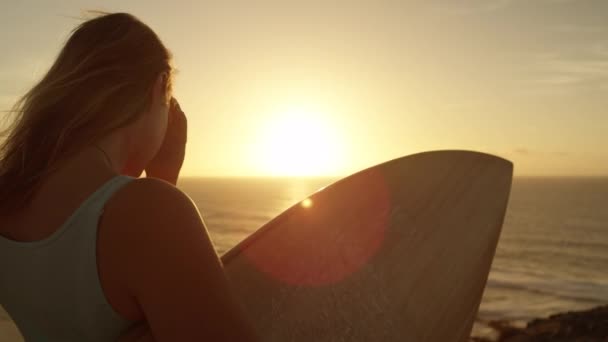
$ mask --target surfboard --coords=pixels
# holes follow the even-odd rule
[[[499,237],[510,193],[513,166],[511,162],[495,156],[471,151],[437,151],[417,154],[397,159],[372,167],[340,180],[302,200],[265,225],[221,257],[232,288],[263,341],[468,341],[488,275]]]

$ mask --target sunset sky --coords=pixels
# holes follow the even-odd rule
[[[396,157],[434,149],[472,149],[496,154],[514,161],[516,175],[608,175],[608,1],[529,0],[425,1],[132,1],[27,1],[5,0],[0,4],[0,109],[7,109],[17,97],[26,91],[50,66],[83,9],[131,12],[154,29],[174,55],[178,73],[174,92],[189,120],[188,148],[182,176],[343,175]]]

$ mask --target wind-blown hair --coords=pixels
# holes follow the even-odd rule
[[[97,16],[81,23],[73,30],[58,56],[44,77],[17,101],[9,112],[15,116],[8,127],[1,134],[4,139],[0,145],[0,214],[6,214],[24,207],[30,200],[41,180],[61,161],[119,128],[134,122],[144,113],[150,104],[150,95],[158,75],[162,72],[168,73],[166,102],[170,99],[172,74],[171,55],[154,31],[131,14],[123,13],[97,13]]]

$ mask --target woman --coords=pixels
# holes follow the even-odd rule
[[[117,13],[101,15],[81,24],[73,31],[47,75],[18,101],[12,112],[17,115],[0,149],[0,302],[11,316],[27,341],[150,341],[252,341],[255,335],[229,290],[221,264],[196,207],[188,196],[175,187],[183,160],[186,141],[186,118],[172,94],[171,83],[173,73],[170,53],[151,29],[130,14]],[[147,178],[138,178],[145,169]]]

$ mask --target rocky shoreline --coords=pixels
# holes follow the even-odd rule
[[[547,318],[533,320],[527,323],[526,327],[522,328],[515,327],[504,321],[492,321],[488,325],[497,331],[499,337],[495,340],[491,340],[486,338],[472,338],[471,342],[541,342],[608,342],[608,305],[584,311],[569,312],[553,315]]]

